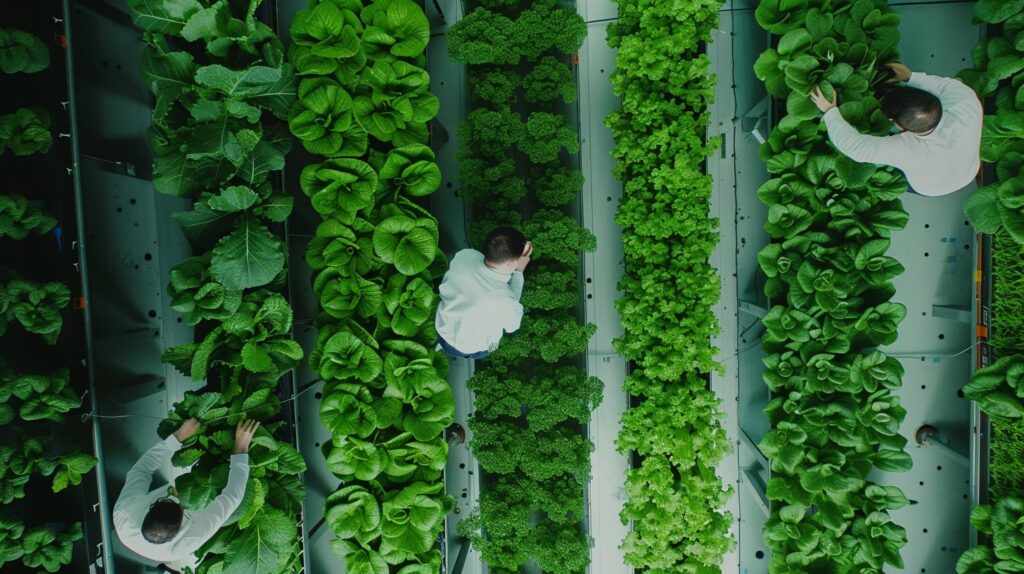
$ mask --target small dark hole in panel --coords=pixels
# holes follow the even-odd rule
[[[116,212],[121,213],[123,210],[123,208],[119,207],[116,210]]]
[[[137,199],[130,199],[130,204],[135,205],[137,201],[135,200]]]
[[[320,447],[320,442],[315,442],[315,447]]]
[[[942,340],[945,338],[944,334],[940,333],[938,336],[939,339]]]
[[[925,257],[928,257],[929,255],[928,251],[927,253],[926,251],[924,254]]]
[[[177,319],[177,323],[181,323],[183,322],[183,318],[179,317]]]
[[[316,399],[322,399],[323,396],[321,392],[318,392],[314,395]]]
[[[152,260],[152,255],[149,253],[145,253],[144,256],[144,260],[148,261]]]
[[[924,481],[919,481],[919,485],[922,486],[924,485]]]
[[[925,223],[924,228],[928,229],[929,227],[930,229],[930,224]]]
[[[460,469],[464,469],[466,465],[464,464],[466,463],[460,463],[459,466]]]
[[[961,398],[964,398],[964,394],[962,389],[958,390],[957,391],[957,396]]]
[[[928,533],[928,529],[926,528],[924,528],[923,531],[923,533]]]
[[[148,315],[150,318],[154,318],[157,316],[157,312],[156,311],[151,309],[151,310],[148,311]]]
[[[593,295],[591,294],[587,294],[587,299],[592,299],[593,297]]]
[[[938,471],[941,471],[942,470],[942,466],[940,465],[938,465],[937,468]]]
[[[765,555],[765,554],[763,551],[759,550],[755,553],[755,557],[758,559],[763,559]]]

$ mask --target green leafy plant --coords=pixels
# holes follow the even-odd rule
[[[44,283],[38,283],[7,274],[12,277],[5,283],[0,280],[0,335],[4,334],[9,323],[16,320],[28,332],[38,334],[50,345],[55,345],[60,335],[63,325],[62,310],[70,303],[70,291],[65,284],[55,281]]]
[[[768,277],[764,292],[775,303],[764,318],[765,381],[774,395],[765,410],[772,427],[758,445],[771,462],[772,477],[766,493],[773,507],[763,537],[773,552],[770,571],[904,568],[899,549],[907,542],[905,530],[892,522],[889,513],[908,502],[898,489],[871,484],[866,478],[873,467],[891,472],[908,471],[912,463],[898,430],[906,412],[893,392],[900,388],[903,368],[875,347],[893,343],[907,308],[890,300],[895,293],[893,281],[904,268],[887,254],[890,234],[908,222],[898,198],[907,186],[895,172],[842,158],[831,148],[816,121],[820,113],[806,95],[818,87],[829,97],[838,93],[842,115],[860,131],[882,135],[890,128],[870,90],[890,77],[881,64],[895,60],[899,18],[883,1],[851,0],[823,6],[773,1],[759,3],[755,17],[763,27],[779,37],[776,45],[760,55],[754,69],[772,96],[785,101],[787,112],[760,151],[773,177],[757,191],[769,210],[765,229],[773,241],[758,254],[759,265]]]
[[[68,530],[61,532],[54,531],[48,526],[41,526],[26,530],[20,540],[22,554],[21,559],[23,564],[29,568],[37,568],[52,573],[60,571],[61,567],[71,563],[73,546],[75,542],[83,538],[84,534],[80,523],[74,523]]]
[[[49,375],[39,375],[14,372],[6,362],[0,360],[0,425],[9,424],[15,417],[15,413],[24,421],[47,420],[58,423],[63,421],[67,413],[81,406],[81,399],[70,386],[69,372],[66,368],[55,371]]]
[[[441,479],[448,449],[440,434],[451,422],[455,404],[444,376],[448,361],[434,351],[433,315],[436,298],[431,284],[444,258],[438,247],[437,221],[410,198],[428,196],[439,186],[442,177],[428,142],[427,123],[438,113],[438,99],[429,93],[429,76],[422,66],[430,28],[421,7],[409,0],[379,0],[363,6],[356,1],[314,1],[298,13],[291,29],[296,40],[288,56],[302,77],[299,100],[291,111],[291,129],[312,153],[325,158],[304,168],[299,183],[321,220],[308,247],[305,260],[315,271],[312,287],[322,312],[317,319],[317,341],[308,361],[325,381],[319,416],[333,437],[323,448],[327,467],[345,483],[326,500],[325,520],[337,537],[330,546],[352,572],[435,572],[440,566],[440,555],[432,545],[452,504]]]
[[[0,116],[0,155],[8,150],[16,156],[26,156],[38,153],[47,153],[52,145],[51,120],[49,114],[41,108],[20,108],[15,113]]]
[[[978,532],[991,537],[991,545],[981,545],[973,547],[963,553],[957,563],[956,568],[957,574],[992,574],[1000,572],[1012,572],[1024,568],[1024,531],[1021,526],[1024,521],[1024,502],[1015,496],[1001,497],[994,505],[983,505],[973,508],[970,517],[971,524]]]
[[[31,231],[40,234],[49,233],[57,224],[56,218],[47,213],[30,205],[28,200],[24,196],[17,194],[0,195],[0,237],[6,236],[18,240],[26,238]]]
[[[964,396],[969,399],[975,401],[984,412],[994,419],[1004,423],[1024,416],[1024,387],[1021,383],[1024,372],[1024,355],[1013,354],[1001,357],[992,364],[977,370],[972,376],[970,381],[963,389]]]
[[[0,71],[7,74],[20,73],[32,74],[48,69],[50,62],[50,57],[48,48],[38,37],[26,31],[15,28],[0,28]]]

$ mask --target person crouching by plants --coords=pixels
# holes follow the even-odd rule
[[[533,247],[521,232],[511,227],[502,226],[494,229],[487,236],[483,253],[472,249],[460,250],[452,259],[440,287],[440,301],[435,319],[439,350],[452,358],[482,359],[496,350],[503,335],[515,331],[520,327],[523,311],[520,299],[524,283],[523,273],[530,261]]]
[[[983,119],[982,105],[973,90],[958,80],[911,71],[907,66],[897,62],[888,64],[894,75],[890,82],[905,82],[906,86],[891,87],[881,101],[882,110],[895,125],[899,133],[881,137],[861,134],[844,119],[838,106],[837,95],[828,100],[817,87],[812,91],[811,98],[824,115],[830,139],[837,149],[855,161],[893,166],[901,170],[907,178],[912,193],[934,197],[946,195],[964,188],[974,181],[980,167],[980,148]]]
[[[249,474],[248,449],[260,422],[253,420],[242,420],[237,424],[227,484],[220,494],[203,510],[186,513],[176,497],[173,489],[165,486],[149,491],[153,473],[170,461],[173,454],[200,429],[200,421],[190,417],[174,433],[148,450],[129,470],[125,484],[113,508],[113,520],[117,536],[126,547],[140,556],[160,563],[167,570],[174,572],[185,567],[194,568],[194,552],[214,535],[234,512],[243,499]]]

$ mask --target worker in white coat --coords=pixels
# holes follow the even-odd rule
[[[162,563],[171,569],[180,569],[183,565],[194,566],[193,553],[217,532],[238,507],[243,499],[249,474],[248,448],[260,423],[253,420],[242,420],[237,425],[227,484],[221,493],[203,510],[186,512],[167,486],[150,491],[153,473],[168,462],[176,451],[199,430],[200,423],[195,417],[187,420],[172,434],[148,450],[129,470],[125,484],[114,506],[113,520],[117,536],[126,547],[142,557]]]
[[[435,320],[439,349],[449,356],[476,359],[484,358],[496,350],[503,335],[515,331],[520,327],[523,311],[520,299],[524,283],[523,272],[530,261],[533,246],[519,231],[510,227],[498,227],[487,236],[483,253],[472,249],[460,250],[452,259],[440,287],[440,301]]]
[[[882,99],[882,110],[894,123],[899,133],[882,137],[861,134],[842,117],[835,95],[830,102],[817,87],[810,96],[824,115],[824,120],[832,143],[839,151],[858,162],[889,165],[900,169],[906,176],[912,192],[926,196],[943,196],[962,189],[974,181],[980,167],[980,147],[983,119],[982,105],[973,90],[958,80],[914,72],[901,63],[890,63],[894,82],[906,82],[906,86],[893,87]]]

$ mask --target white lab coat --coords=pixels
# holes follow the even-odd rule
[[[484,254],[471,249],[465,249],[458,252],[452,259],[439,289],[441,299],[435,319],[436,332],[450,345],[466,355],[484,351],[495,351],[504,333],[516,331],[520,326],[524,307],[519,303],[525,278],[521,272],[503,273],[487,267],[484,263]]]

